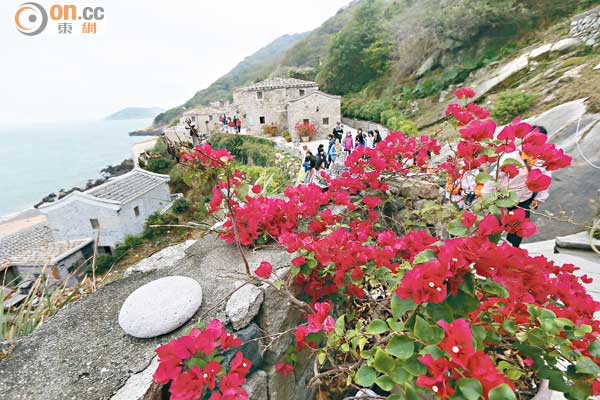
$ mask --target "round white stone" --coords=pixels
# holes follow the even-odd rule
[[[134,291],[125,301],[121,308],[118,319],[119,325],[129,335],[140,338],[151,338],[171,332],[181,326],[195,314],[202,302],[202,289],[199,283],[191,278],[179,276],[172,276],[159,279],[142,286]]]

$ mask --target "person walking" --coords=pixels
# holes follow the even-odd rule
[[[533,168],[538,169],[546,176],[551,177],[551,173],[541,166],[541,161],[529,157],[521,150],[516,150],[513,152],[504,154],[500,159],[497,165],[502,166],[505,161],[509,159],[518,160],[523,164],[518,168],[518,173],[512,176],[505,172],[499,171],[497,180],[490,180],[486,182],[481,190],[482,194],[491,193],[495,192],[501,188],[508,188],[508,191],[516,194],[519,202],[515,207],[508,208],[508,213],[518,208],[524,209],[526,218],[530,218],[531,210],[537,209],[539,205],[548,199],[549,195],[549,188],[539,192],[533,192],[527,186],[527,179],[530,173]],[[509,233],[506,238],[509,243],[515,247],[520,247],[523,238],[514,233]],[[547,130],[541,126],[533,126],[532,131],[536,130],[541,133],[547,135]]]
[[[227,116],[225,115],[223,115],[222,120],[223,128],[223,132],[227,132],[228,130],[228,125]]]
[[[366,140],[366,147],[370,148],[374,148],[374,132],[370,130],[368,133]]]
[[[232,133],[233,131],[234,124],[233,119],[229,118],[228,123],[229,133]]]
[[[361,128],[360,127],[357,131],[357,134],[355,138],[355,148],[357,148],[360,146],[365,146],[365,138],[363,134],[363,132]]]
[[[344,151],[345,151],[347,156],[351,154],[353,147],[353,140],[352,135],[350,131],[348,131],[343,141],[343,145]]]
[[[332,135],[334,134],[330,134],[329,137],[329,145],[327,155],[328,159],[329,167],[335,162],[337,154],[336,143],[336,138]]]
[[[374,144],[375,145],[383,140],[381,135],[378,129],[375,129],[374,132],[375,133]]]
[[[238,134],[242,133],[241,132],[241,120],[242,119],[238,118],[236,124],[236,129]]]
[[[336,128],[335,126],[332,133],[334,137],[334,139],[341,143],[343,136],[343,127],[340,122],[336,122]]]

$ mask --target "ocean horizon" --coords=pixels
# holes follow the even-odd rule
[[[130,149],[132,144],[143,141],[143,137],[130,137],[127,132],[144,128],[151,124],[152,119],[134,119],[132,120],[100,120],[0,125],[0,218],[32,207],[50,193],[74,187],[84,187],[88,180],[100,178],[100,171],[109,165],[115,165],[130,157]]]

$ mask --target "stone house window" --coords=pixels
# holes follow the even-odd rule
[[[325,125],[329,125],[329,119],[328,117],[324,117],[322,121],[322,124]]]
[[[196,119],[195,115],[194,117],[193,115],[191,118],[192,121],[195,121]]]
[[[257,99],[262,99],[263,97],[263,92],[261,91],[259,91],[255,94],[257,95]]]
[[[99,223],[98,219],[90,219],[90,222],[92,229],[99,229]]]
[[[212,121],[213,120],[213,116],[211,115],[209,115],[209,121]]]
[[[303,119],[303,123],[305,124],[309,124],[310,123],[309,119]]]
[[[259,120],[260,124],[265,124],[266,120],[264,116],[260,116],[262,117],[259,117]]]
[[[134,213],[136,217],[140,215],[140,213],[139,206],[135,206],[134,209]]]
[[[299,95],[301,96],[305,95],[305,91],[304,89],[300,89],[299,91]]]

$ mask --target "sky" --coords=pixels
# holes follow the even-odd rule
[[[27,37],[16,28],[15,17],[25,0],[2,0],[0,6],[0,47],[2,54],[0,65],[0,123],[59,121],[98,119],[129,106],[169,108],[183,103],[197,91],[207,86],[230,70],[243,59],[282,35],[312,30],[349,3],[349,0],[179,0],[161,1],[151,0],[35,0],[49,15],[53,5],[75,4],[80,15],[84,7],[103,7],[104,19],[96,21],[96,34],[82,34],[83,21],[72,21],[72,34],[59,34],[59,24],[63,21],[50,18],[45,29],[37,35]],[[23,28],[36,30],[36,22],[28,23],[29,16],[34,13],[42,21],[41,14],[31,7],[18,14]],[[54,7],[56,17],[62,7]]]

